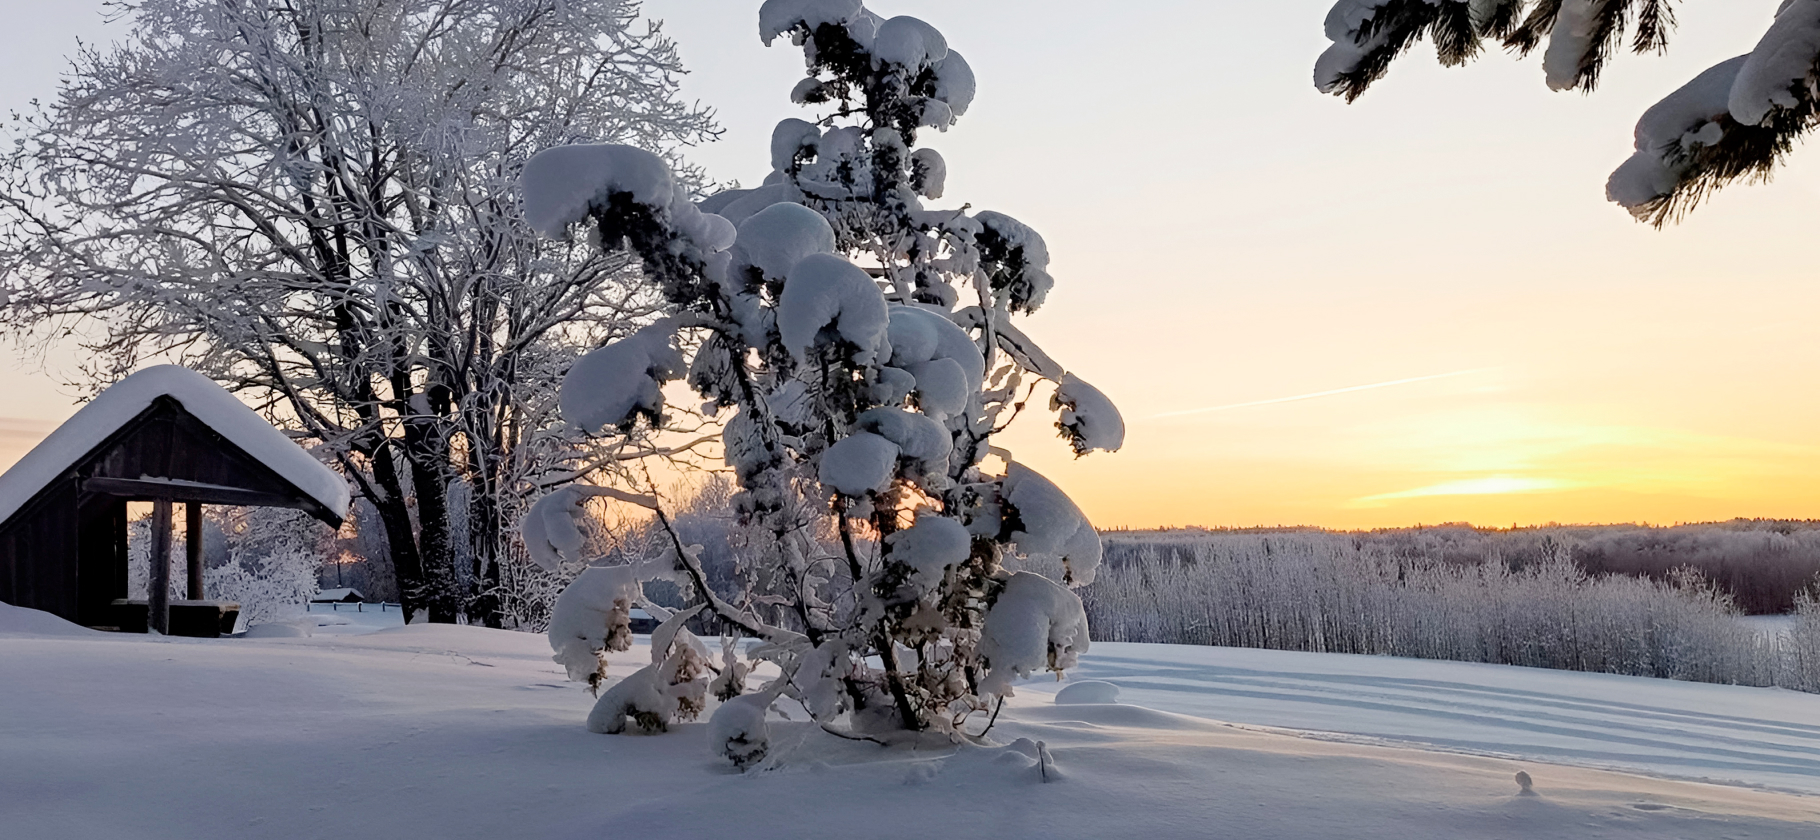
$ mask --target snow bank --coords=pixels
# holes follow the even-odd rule
[[[589,353],[578,360],[565,376],[560,389],[560,410],[564,419],[592,434],[600,434],[607,428],[623,426],[643,415],[656,423],[664,407],[663,384],[681,376],[685,370],[683,356],[672,344],[675,328],[674,322],[667,319],[642,329],[630,336]]]
[[[98,632],[78,625],[44,611],[15,606],[0,601],[0,636],[22,635],[39,636],[97,636]]]
[[[1102,554],[1102,545],[1097,532],[1072,500],[1054,483],[1020,463],[1013,462],[1003,483],[1005,501],[1015,510],[1020,527],[1012,533],[1011,538],[1023,553],[1055,556],[1063,560],[1067,573],[1066,582],[1074,586],[1089,585],[1095,578]]]
[[[816,253],[803,258],[791,267],[777,310],[778,329],[784,345],[800,363],[804,361],[824,328],[832,327],[840,338],[855,348],[851,359],[857,364],[871,364],[887,346],[886,337],[889,320],[888,307],[882,292],[867,273],[844,258],[833,254]]]
[[[294,622],[267,622],[249,626],[245,632],[243,638],[250,639],[304,638],[312,637],[312,633],[309,629]]]
[[[1117,704],[1120,691],[1118,686],[1108,682],[1096,680],[1084,680],[1070,683],[1055,694],[1054,703],[1058,705],[1093,704]]]
[[[176,365],[163,365],[136,372],[103,391],[0,476],[0,522],[12,516],[58,476],[107,440],[113,433],[145,411],[159,397],[170,396],[211,429],[273,471],[338,517],[346,517],[351,500],[348,484],[338,473],[321,463],[234,396],[200,373]]]
[[[1075,666],[1079,655],[1088,651],[1090,645],[1086,615],[1079,597],[1069,590],[1040,575],[1029,572],[1016,572],[1008,580],[987,614],[978,649],[990,668],[980,687],[981,693],[1012,696],[1011,682],[1044,670],[1060,672]]]
[[[1017,748],[985,749],[924,742],[914,749],[840,740],[797,718],[768,720],[770,772],[736,775],[724,759],[709,759],[713,721],[666,737],[604,740],[577,731],[594,698],[554,681],[543,640],[527,634],[442,624],[342,639],[188,641],[105,634],[83,639],[9,637],[0,647],[0,719],[6,722],[0,821],[10,838],[131,837],[155,840],[266,840],[355,831],[433,838],[734,837],[758,840],[851,840],[858,826],[888,826],[878,836],[1095,838],[1232,836],[1255,840],[1559,837],[1812,840],[1820,809],[1810,794],[1820,791],[1814,757],[1820,697],[1785,691],[1442,662],[1180,646],[1096,644],[1069,675],[1119,681],[1124,705],[1050,705],[1049,694],[1068,685],[1039,680],[1017,686],[989,737]],[[1027,755],[1039,739],[1070,774],[1067,783],[1043,785]],[[151,773],[127,756],[200,756],[180,772]],[[647,664],[638,646],[611,670],[620,678]],[[1517,797],[1516,770],[1529,772],[1539,797]],[[1574,762],[1624,768],[1621,774],[1562,765]]]
[[[536,154],[527,162],[520,177],[526,223],[535,231],[552,238],[562,238],[569,226],[584,221],[592,209],[605,204],[613,193],[629,194],[635,202],[667,214],[677,190],[670,168],[658,155],[635,147],[615,144],[578,144],[550,148]]]

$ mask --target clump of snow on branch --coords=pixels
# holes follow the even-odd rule
[[[520,177],[526,222],[537,232],[552,238],[562,238],[569,226],[583,222],[615,193],[629,195],[633,201],[650,207],[669,208],[677,188],[669,166],[657,155],[636,147],[612,144],[577,144],[550,148],[540,152],[527,162]]]
[[[711,716],[708,726],[708,740],[714,753],[731,761],[737,769],[744,770],[763,760],[769,754],[770,740],[766,715],[776,696],[766,693],[741,695],[725,702]]]
[[[587,497],[578,486],[569,486],[554,491],[535,502],[522,520],[520,534],[530,558],[544,569],[553,571],[566,559],[577,561],[586,541],[584,526],[586,519],[585,504]]]
[[[664,404],[662,385],[681,376],[685,369],[683,357],[673,344],[675,325],[667,320],[642,329],[632,335],[587,354],[574,365],[564,379],[560,394],[562,416],[569,422],[595,433],[607,428],[627,426],[640,417],[648,418],[655,425],[660,423]]]
[[[862,14],[862,0],[767,0],[760,8],[760,34],[762,42],[767,46],[776,38],[800,27],[811,31],[826,24],[844,24]]]
[[[913,186],[919,195],[933,199],[943,198],[947,175],[947,168],[945,160],[936,150],[926,149],[919,149],[912,153],[912,172]]]
[[[992,265],[987,275],[993,289],[1008,292],[1011,311],[1033,312],[1041,306],[1054,282],[1046,270],[1049,260],[1047,245],[1037,232],[1012,217],[992,211],[983,211],[975,217],[982,229],[979,235],[982,261]]]
[[[1725,136],[1723,123],[1734,83],[1748,56],[1739,56],[1711,68],[1646,111],[1636,127],[1634,154],[1611,175],[1607,187],[1608,198],[1622,206],[1640,210],[1653,201],[1673,193],[1681,180],[1688,154],[1699,147],[1718,143]]]
[[[857,364],[870,364],[884,346],[889,321],[888,308],[883,295],[867,273],[844,258],[830,254],[813,254],[802,259],[789,269],[788,280],[778,307],[778,326],[785,347],[801,362],[815,345],[824,328],[828,328],[853,349],[852,360]]]
[[[630,610],[643,596],[644,581],[670,577],[672,567],[667,557],[655,561],[586,569],[562,591],[553,609],[547,634],[554,653],[553,660],[564,667],[569,679],[597,686],[605,674],[606,652],[629,650],[631,645]]]
[[[1120,691],[1116,684],[1097,680],[1088,680],[1069,684],[1055,694],[1054,703],[1058,705],[1093,704],[1117,704]]]
[[[1125,429],[1121,414],[1109,399],[1100,391],[1072,374],[1063,376],[1051,401],[1051,407],[1061,412],[1057,425],[1068,439],[1077,456],[1096,450],[1114,452],[1122,447]]]
[[[922,592],[933,591],[942,581],[948,567],[965,562],[971,554],[971,536],[963,524],[952,518],[933,515],[923,515],[918,518],[914,526],[891,535],[887,539],[892,551],[891,559],[912,569],[912,580]]]
[[[1727,103],[1731,116],[1741,124],[1749,126],[1759,125],[1777,109],[1797,109],[1802,103],[1802,92],[1812,90],[1816,65],[1820,58],[1820,0],[1786,0],[1770,28],[1737,72]]]
[[[931,25],[917,18],[906,16],[897,16],[887,20],[877,28],[873,39],[872,56],[875,67],[890,64],[916,71],[939,62],[949,54],[946,38]]]
[[[1017,525],[1009,536],[1025,554],[1039,554],[1057,557],[1063,561],[1067,570],[1066,582],[1074,586],[1085,586],[1094,580],[1102,555],[1102,545],[1098,533],[1071,499],[1051,481],[1020,463],[1012,463],[1004,482],[1005,501],[1015,512]]]
[[[857,427],[879,435],[897,446],[901,457],[915,462],[916,472],[923,476],[946,475],[949,457],[953,450],[953,442],[944,426],[925,414],[888,407],[880,407],[863,412],[857,419]]]
[[[1079,655],[1088,651],[1090,644],[1086,615],[1080,599],[1076,594],[1040,575],[1029,572],[1017,572],[1011,576],[988,612],[978,648],[990,668],[980,686],[982,691],[1001,696],[1012,696],[1012,681],[1044,670],[1061,672],[1076,665]]]
[[[1580,85],[1582,68],[1588,53],[1595,49],[1598,40],[1604,36],[1602,16],[1603,7],[1610,5],[1611,0],[1563,0],[1550,33],[1549,44],[1543,56],[1543,66],[1548,86],[1555,91],[1573,90]]]
[[[1782,0],[1767,32],[1747,55],[1714,66],[1649,110],[1637,130],[1637,153],[1612,175],[1607,195],[1639,219],[1659,225],[1685,211],[1718,188],[1739,178],[1763,179],[1781,163],[1798,138],[1817,127],[1813,117],[1820,92],[1820,0]],[[1542,47],[1544,78],[1552,90],[1592,90],[1610,57],[1626,47],[1639,54],[1663,49],[1676,22],[1669,0],[1384,0],[1338,0],[1327,15],[1324,31],[1333,44],[1315,63],[1315,85],[1353,101],[1385,74],[1392,62],[1419,40],[1431,39],[1443,64],[1460,65],[1484,53],[1484,41],[1497,40],[1521,55]]]
[[[655,508],[656,500],[650,497],[602,487],[574,484],[559,488],[547,494],[534,503],[521,523],[521,537],[531,559],[546,570],[555,571],[562,562],[579,562],[586,540],[585,529],[588,517],[585,505],[590,498],[606,497],[648,508]]]
[[[818,475],[822,484],[846,496],[858,497],[883,489],[890,483],[896,462],[901,450],[895,443],[880,435],[869,432],[858,432],[842,439],[823,453]]]
[[[587,729],[598,734],[620,734],[632,725],[646,732],[666,731],[671,723],[681,720],[693,720],[704,710],[709,683],[707,650],[700,640],[681,625],[708,606],[703,604],[671,616],[653,632],[651,645],[652,663],[611,685],[598,699],[587,720]]]
[[[825,218],[809,208],[793,203],[776,203],[756,212],[739,224],[739,236],[732,250],[734,266],[755,268],[765,279],[782,281],[795,266],[809,256],[834,253],[836,245],[834,232]]]

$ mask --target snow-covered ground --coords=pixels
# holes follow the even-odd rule
[[[1739,621],[1759,634],[1765,636],[1772,636],[1786,639],[1793,631],[1798,620],[1795,615],[1769,615],[1765,616],[1742,616]]]
[[[436,838],[1206,837],[1267,838],[1808,838],[1820,835],[1820,799],[1797,793],[1668,779],[1693,775],[1820,794],[1820,695],[1451,663],[1168,646],[1097,645],[1075,676],[1118,683],[1126,705],[1054,705],[1055,683],[1024,684],[990,735],[1006,748],[880,748],[782,724],[772,769],[739,775],[707,753],[700,723],[657,737],[591,735],[581,727],[592,698],[562,677],[542,637],[468,627],[411,625],[360,635],[192,641],[99,634],[0,604],[0,835],[37,838],[339,838],[351,833]],[[630,673],[646,653],[642,646],[614,660],[614,676]],[[1031,743],[1042,740],[1053,760],[1046,785]],[[1516,771],[1532,775],[1536,796],[1519,796]],[[1567,764],[1625,766],[1622,773]]]

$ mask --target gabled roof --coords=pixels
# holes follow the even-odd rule
[[[311,603],[350,602],[358,601],[362,602],[366,600],[364,595],[354,588],[332,588],[323,590],[311,599]]]
[[[351,501],[348,483],[220,386],[198,372],[167,364],[137,372],[104,390],[0,477],[0,523],[8,520],[48,485],[104,444],[113,434],[147,410],[159,397],[170,397],[210,429],[258,461],[338,517],[346,517]]]

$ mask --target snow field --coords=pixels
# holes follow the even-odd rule
[[[181,640],[66,632],[4,607],[0,622],[0,825],[17,837],[339,838],[351,831],[409,837],[648,837],[847,838],[861,825],[877,837],[1424,838],[1573,836],[1611,838],[1812,838],[1820,824],[1820,800],[1780,793],[1261,730],[1146,708],[1154,699],[1251,724],[1365,732],[1446,724],[1465,750],[1498,746],[1500,727],[1448,714],[1464,702],[1553,708],[1603,721],[1623,718],[1625,703],[1693,721],[1681,750],[1765,750],[1819,710],[1820,699],[1780,692],[1438,662],[1117,644],[1097,645],[1073,677],[1116,683],[1125,705],[1052,705],[1045,693],[1068,683],[1025,682],[990,735],[1002,748],[957,748],[935,741],[892,749],[839,740],[802,724],[773,720],[774,755],[744,776],[707,752],[704,723],[683,724],[655,737],[590,735],[582,726],[594,700],[558,671],[541,636],[456,626],[410,626],[359,636],[256,640]],[[1317,701],[1391,689],[1401,691],[1409,712]],[[609,675],[621,680],[650,659],[642,637],[632,651],[615,656]],[[1557,734],[1562,744],[1613,753],[1595,726]],[[1264,679],[1301,685],[1280,699],[1243,698]],[[1517,770],[1533,775],[1537,796],[1518,796]],[[1666,751],[1646,772],[1672,770],[1678,757]],[[1436,684],[1418,684],[1415,666]]]

